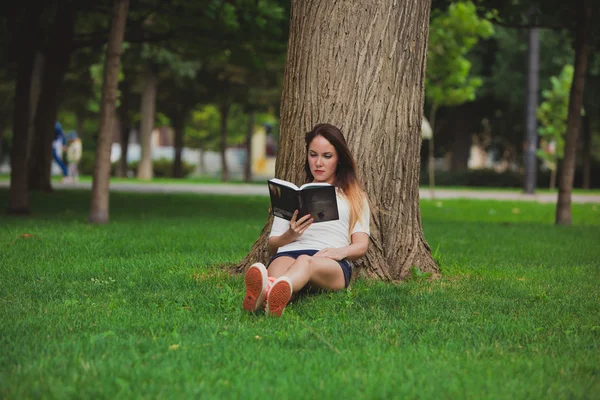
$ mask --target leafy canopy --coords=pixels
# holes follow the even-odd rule
[[[544,100],[537,109],[537,114],[540,124],[538,132],[542,140],[542,148],[537,151],[538,157],[545,161],[549,168],[553,170],[556,169],[557,161],[563,158],[565,141],[564,137],[567,127],[569,96],[574,69],[572,65],[565,65],[559,76],[551,77],[551,89],[542,91],[542,96]]]
[[[447,106],[458,105],[475,98],[476,89],[482,85],[482,79],[475,77],[470,77],[471,63],[465,56],[481,38],[489,38],[494,32],[492,24],[488,21],[478,17],[475,6],[469,2],[460,2],[451,4],[445,13],[434,11],[431,19],[428,53],[428,62],[426,80],[426,96],[431,103],[437,106]]]

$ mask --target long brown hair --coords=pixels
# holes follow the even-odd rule
[[[311,131],[306,133],[305,138],[307,156],[305,162],[306,183],[312,182],[315,179],[311,172],[308,160],[308,154],[309,146],[313,139],[318,136],[322,136],[332,144],[336,150],[338,157],[338,164],[336,167],[334,185],[340,189],[348,201],[350,209],[350,218],[349,233],[351,233],[363,210],[365,203],[366,195],[358,179],[356,163],[349,149],[346,141],[340,129],[330,124],[323,123],[315,126]]]

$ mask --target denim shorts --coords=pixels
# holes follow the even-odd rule
[[[270,260],[269,263],[270,266],[271,262],[277,258],[284,256],[289,257],[296,259],[301,255],[307,255],[312,256],[318,252],[318,250],[297,250],[293,251],[288,251],[276,253]],[[350,282],[351,277],[352,273],[352,268],[349,261],[345,259],[337,261],[341,268],[344,275],[345,287],[347,288]]]

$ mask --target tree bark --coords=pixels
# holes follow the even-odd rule
[[[115,0],[113,8],[113,14],[108,44],[105,57],[99,131],[97,145],[92,190],[89,222],[97,224],[109,222],[109,198],[110,154],[115,122],[119,66],[120,68],[121,47],[123,40],[129,4],[129,0]]]
[[[230,104],[222,104],[220,107],[220,145],[221,163],[222,171],[221,176],[221,180],[225,182],[229,181],[230,177],[228,167],[226,156],[227,144],[227,136],[228,130],[227,126],[228,120],[228,116],[230,108]]]
[[[539,58],[540,54],[539,47],[539,33],[537,28],[531,28],[528,34],[528,43],[527,84],[525,118],[526,135],[524,147],[524,169],[525,173],[524,186],[524,192],[527,194],[534,194],[536,185],[537,163],[537,158],[536,154],[538,137],[537,136],[537,115],[538,99],[539,77]]]
[[[582,131],[583,137],[583,141],[582,174],[582,189],[590,189],[590,183],[591,175],[590,177],[591,167],[591,129],[590,116],[586,114],[583,118],[583,124]]]
[[[357,271],[368,276],[391,280],[407,278],[413,266],[427,272],[439,273],[422,230],[419,203],[419,179],[421,134],[430,4],[420,0],[365,2],[361,0],[350,0],[342,2],[294,0],[292,4],[288,52],[281,104],[280,137],[275,176],[297,183],[303,183],[305,154],[304,134],[317,123],[328,122],[341,128],[358,165],[360,177],[371,201],[371,241],[367,255],[357,263]],[[268,262],[267,239],[273,217],[269,217],[260,237],[237,269],[241,272],[254,262]]]
[[[153,71],[148,70],[144,77],[144,89],[142,94],[141,107],[140,139],[141,153],[141,158],[138,167],[137,175],[138,179],[149,180],[153,178],[152,153],[152,148],[151,139],[155,118],[156,96],[158,81]]]
[[[244,168],[244,181],[249,183],[252,179],[252,139],[254,131],[255,117],[255,111],[249,111],[248,116],[248,124],[247,128],[245,144],[246,150],[246,156]]]
[[[571,206],[571,198],[575,169],[578,137],[581,125],[581,114],[585,84],[585,78],[589,56],[591,21],[591,0],[580,0],[578,12],[575,39],[575,52],[574,73],[570,93],[564,154],[559,179],[559,190],[556,211],[556,224],[567,225],[572,225]]]
[[[25,13],[24,20],[17,26],[19,45],[15,46],[17,62],[17,71],[15,91],[15,102],[13,110],[13,143],[11,153],[11,173],[7,213],[15,215],[28,215],[30,211],[27,174],[28,169],[27,160],[27,153],[28,149],[31,103],[31,86],[35,60],[36,31],[30,25],[28,30],[22,28],[25,24],[25,20],[36,21],[41,11],[40,5],[36,4]]]
[[[51,180],[52,150],[52,143],[54,139],[54,127],[56,123],[60,94],[62,90],[65,76],[73,48],[73,43],[76,14],[73,2],[63,1],[59,3],[55,18],[54,31],[51,36],[49,44],[44,56],[44,67],[42,81],[42,86],[36,111],[34,121],[35,132],[33,138],[29,168],[29,183],[30,189],[45,191],[52,191]]]

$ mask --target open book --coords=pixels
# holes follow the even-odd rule
[[[281,179],[273,178],[268,181],[271,204],[273,215],[290,221],[295,210],[299,211],[296,219],[310,213],[315,223],[335,220],[339,220],[335,187],[327,183],[308,183],[298,187],[292,183]]]

